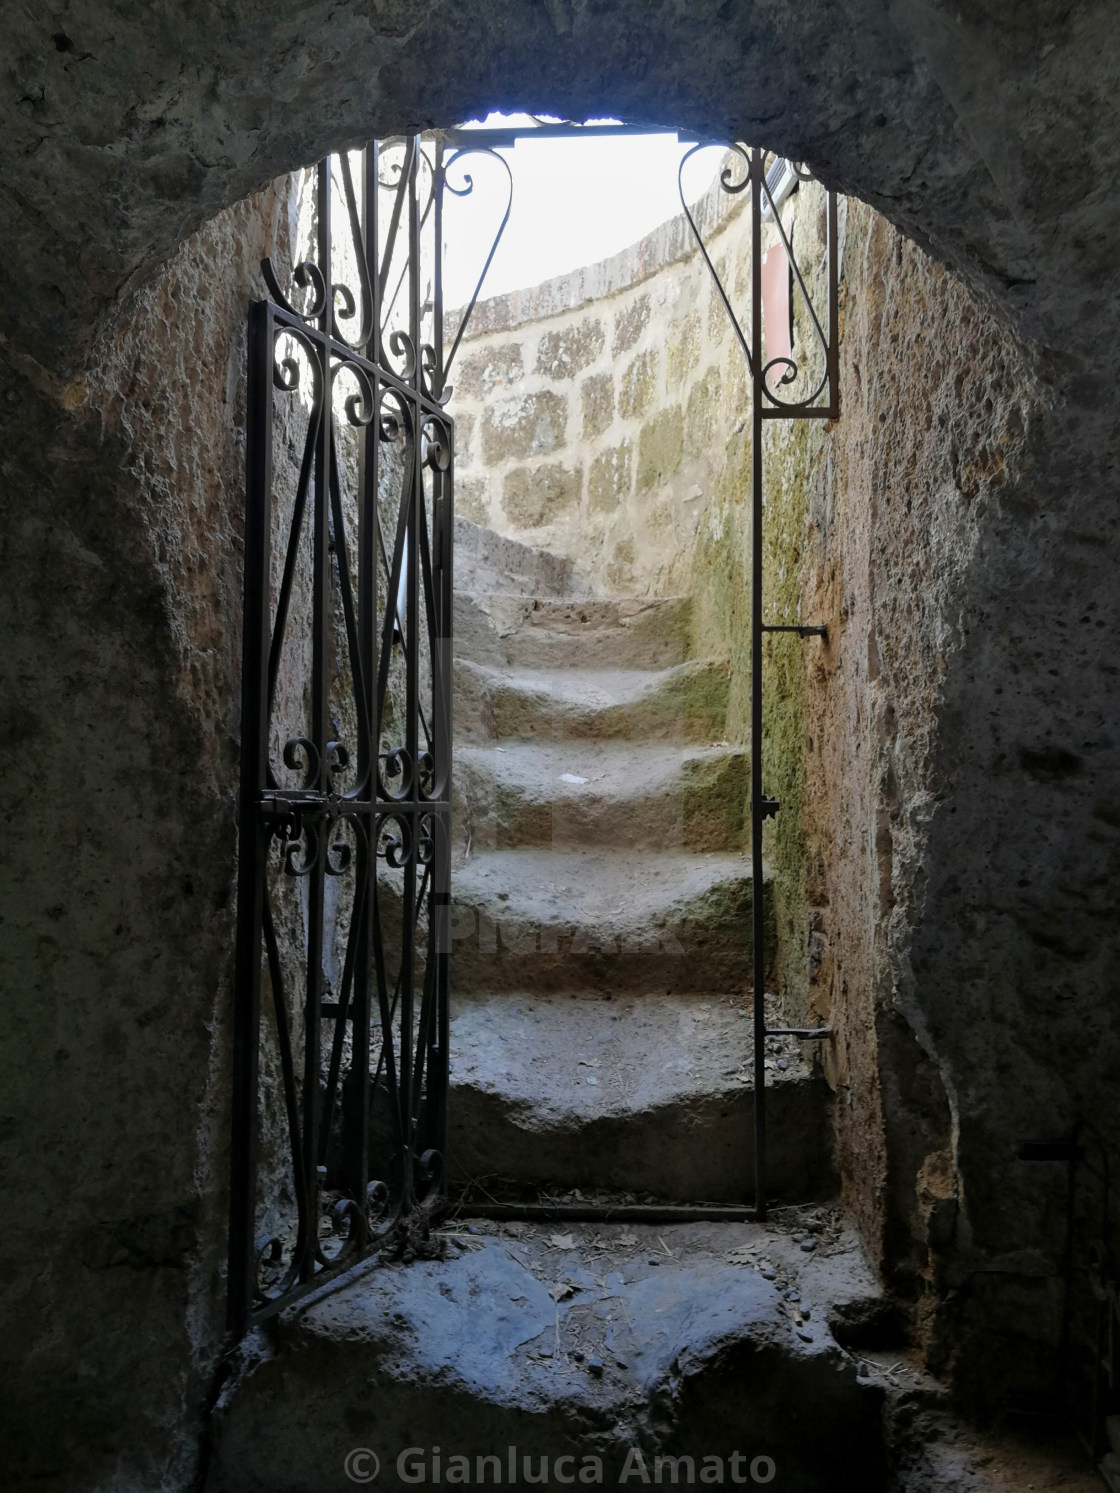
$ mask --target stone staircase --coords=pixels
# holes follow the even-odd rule
[[[453,876],[451,1168],[457,1182],[481,1185],[490,1197],[601,1190],[674,1201],[745,1202],[752,1186],[753,1057],[750,1038],[751,881],[744,816],[749,786],[748,754],[725,741],[729,679],[726,661],[689,658],[690,610],[688,599],[590,598],[570,564],[459,520],[456,535],[456,859]],[[768,1060],[770,1171],[776,1195],[806,1202],[832,1191],[826,1086],[790,1041],[774,1038]]]
[[[456,1481],[478,1486],[683,1483],[776,1485],[795,1493],[886,1493],[885,1404],[898,1389],[895,1321],[849,1224],[820,1198],[832,1192],[825,1086],[788,1043],[768,1055],[771,1176],[789,1203],[759,1222],[493,1221],[471,1216],[471,1197],[509,1199],[580,1192],[585,1198],[741,1201],[750,1197],[753,1100],[749,1008],[750,867],[742,852],[748,763],[722,741],[728,670],[719,662],[689,660],[686,603],[589,600],[563,562],[458,523],[457,861],[453,873],[450,1167],[466,1191],[434,1229],[425,1258],[383,1256],[344,1275],[248,1337],[232,1358],[212,1419],[207,1493],[326,1493],[373,1480],[384,1489]],[[887,1343],[895,1349],[880,1373],[869,1354]]]

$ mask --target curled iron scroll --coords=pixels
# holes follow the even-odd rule
[[[419,270],[406,249],[402,268],[393,287],[389,286],[397,245],[401,240],[399,229],[404,204],[411,182],[415,184],[418,227],[422,233],[434,205],[436,193],[436,171],[426,152],[407,137],[384,142],[379,153],[377,183],[379,190],[394,193],[394,199],[384,251],[378,246],[381,257],[379,276],[381,299],[380,326],[377,331],[382,357],[386,362],[385,342],[394,358],[405,360],[394,371],[402,380],[409,381],[414,377],[420,362],[420,352],[410,334],[399,328],[390,330],[390,324],[402,288],[409,274],[418,275]],[[399,160],[389,153],[399,146],[404,155]],[[426,172],[426,190],[420,186],[419,177]]]
[[[290,876],[301,877],[309,875],[318,862],[321,844],[319,826],[300,813],[292,811],[277,822],[273,833],[279,844],[285,872]]]
[[[313,340],[298,329],[286,326],[277,326],[275,334],[273,352],[273,385],[282,392],[291,393],[300,390],[302,381],[302,367],[298,359],[289,354],[281,356],[280,345],[282,340],[289,339],[306,353],[312,372],[313,385],[312,394],[313,408],[317,406],[322,392],[322,370],[319,351]]]
[[[792,384],[802,372],[802,365],[789,356],[782,355],[768,360],[758,372],[759,392],[769,405],[795,414],[810,408],[829,382],[829,344],[793,249],[768,185],[765,171],[759,166],[759,192],[765,196],[788,261],[809,313],[817,340],[824,355],[824,370],[812,391],[798,400],[783,399],[774,387]],[[682,157],[678,171],[678,190],[683,212],[710,273],[753,377],[756,372],[748,342],[706,246],[695,218],[685,198],[683,176],[686,163],[700,151],[720,142],[704,141],[690,148]],[[747,149],[737,141],[724,147],[745,164],[746,172],[741,181],[737,179],[733,161],[723,166],[719,178],[721,189],[732,195],[743,192],[752,180],[752,165]],[[809,172],[795,164],[793,170],[800,181],[812,180]]]
[[[377,834],[377,854],[391,869],[402,869],[411,859],[413,852],[413,835],[407,816],[390,815],[382,816],[379,822]]]
[[[791,269],[795,277],[811,319],[824,359],[824,369],[818,382],[809,394],[795,401],[781,399],[767,381],[772,369],[785,365],[786,371],[777,383],[788,384],[794,381],[801,372],[801,364],[787,357],[771,359],[762,370],[761,382],[763,394],[772,405],[794,412],[813,405],[827,384],[829,376],[828,341],[794,252],[792,244],[763,173],[761,181],[761,189],[770,205],[773,221],[779,234]],[[795,165],[794,170],[800,181],[812,180],[810,175]]]
[[[379,760],[382,766],[378,774],[378,792],[384,798],[390,800],[401,800],[407,798],[412,791],[414,780],[412,759],[406,747],[400,746],[381,754]]]
[[[471,195],[474,189],[473,177],[466,171],[462,171],[462,186],[455,186],[449,177],[449,172],[468,155],[487,155],[500,162],[506,174],[508,191],[505,209],[484,264],[445,361],[441,376],[442,388],[440,392],[446,397],[448,376],[464,334],[510,217],[513,197],[513,176],[509,163],[499,152],[489,147],[465,146],[451,153],[442,169],[442,184],[455,196],[462,198]]]
[[[261,273],[275,302],[291,315],[307,323],[318,320],[323,314],[326,304],[326,283],[321,268],[311,260],[302,261],[293,268],[292,277],[295,284],[301,288],[311,287],[313,291],[310,305],[302,311],[296,307],[282,289],[271,257],[265,257],[260,262]]]
[[[328,876],[341,877],[348,871],[353,859],[353,851],[351,845],[344,839],[335,838],[340,828],[344,827],[352,830],[353,826],[347,816],[335,816],[327,824],[324,837],[326,845],[325,862],[325,871]]]
[[[451,440],[449,432],[444,424],[433,417],[428,417],[423,420],[421,428],[421,456],[423,464],[435,471],[443,473],[449,471],[451,459]]]
[[[336,385],[342,373],[352,375],[358,387],[356,391],[345,398],[343,405],[348,424],[356,428],[363,428],[372,422],[376,407],[373,383],[368,372],[359,363],[345,358],[335,363],[332,368],[332,378]]]
[[[703,257],[753,376],[754,366],[747,340],[705,244],[699,227],[686,201],[683,180],[683,174],[688,161],[701,151],[721,144],[715,141],[702,141],[685,152],[678,167],[678,191],[683,211],[698,247]],[[741,182],[736,180],[734,161],[725,164],[720,173],[720,188],[730,195],[737,195],[746,189],[751,179],[750,158],[745,148],[736,142],[724,147],[741,161],[746,170]]]
[[[318,751],[313,741],[305,736],[294,736],[286,741],[283,750],[283,762],[289,770],[303,774],[303,788],[311,790],[317,785],[320,773],[320,760]]]
[[[335,296],[343,301],[342,309],[336,308],[333,313],[334,331],[339,340],[356,350],[364,349],[371,339],[373,332],[373,300],[364,239],[348,152],[342,151],[339,157],[348,221],[360,285],[361,315],[357,335],[348,339],[339,326],[339,320],[354,318],[357,313],[356,297],[348,286],[340,284],[334,287]]]

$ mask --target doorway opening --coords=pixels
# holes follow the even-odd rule
[[[379,142],[321,163],[293,204],[286,255],[265,267],[271,297],[252,311],[231,1323],[259,1321],[378,1245],[421,1250],[432,1218],[465,1183],[472,1210],[505,1215],[764,1218],[776,1184],[802,1203],[831,1190],[825,1084],[812,1058],[828,1027],[782,1014],[776,883],[761,854],[780,796],[763,791],[764,727],[761,688],[767,653],[794,678],[796,650],[824,632],[797,608],[795,553],[778,554],[784,588],[764,593],[764,422],[828,420],[837,416],[837,199],[761,149],[675,138],[680,214],[600,264],[483,301],[516,198],[507,151],[528,135],[586,150],[625,139],[626,126],[529,119]],[[505,179],[459,310],[444,311],[449,205],[476,197],[480,162]],[[690,201],[685,177],[707,158],[711,185]]]

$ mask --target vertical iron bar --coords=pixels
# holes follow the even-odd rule
[[[249,311],[246,481],[247,485],[244,555],[238,889],[234,1011],[228,1326],[237,1337],[246,1331],[253,1304],[256,1278],[255,1228],[257,1119],[262,936],[268,836],[260,811],[260,793],[266,782],[268,731],[269,578],[272,474],[272,405],[273,329],[270,303],[254,302]]]
[[[752,232],[751,241],[752,442],[751,547],[751,701],[750,705],[751,785],[752,974],[753,992],[754,1087],[754,1159],[756,1212],[760,1221],[766,1217],[765,972],[765,936],[763,858],[763,827],[764,813],[762,771],[763,723],[762,700],[763,599],[762,594],[763,553],[762,542],[763,504],[763,372],[761,316],[762,232],[761,205],[766,153],[754,147],[750,155]]]
[[[448,1174],[449,1004],[450,946],[450,867],[452,779],[453,537],[453,426],[447,421],[448,466],[445,473],[433,469],[433,588],[436,611],[432,631],[434,785],[445,806],[433,818],[433,859],[429,914],[435,935],[430,944],[435,964],[436,1016],[428,1057],[429,1084],[433,1095],[430,1144],[441,1154],[444,1185]],[[435,258],[433,292],[436,398],[442,397],[444,360],[443,313],[443,223],[444,169],[442,141],[435,146]]]
[[[419,843],[419,818],[416,808],[419,797],[419,636],[418,579],[420,556],[418,527],[419,493],[422,487],[421,403],[414,393],[411,403],[413,452],[410,493],[404,499],[408,504],[405,562],[406,617],[406,751],[412,774],[410,825],[411,852],[405,862],[402,900],[400,1033],[401,1037],[400,1090],[404,1133],[402,1207],[407,1212],[414,1203],[415,1126],[411,1102],[414,1062],[413,1041],[417,859]],[[418,189],[419,181],[419,137],[412,138],[407,193],[409,260],[409,333],[415,354],[412,378],[415,392],[422,386],[422,364],[420,354],[420,290]]]
[[[450,462],[446,473],[441,475],[442,499],[439,505],[441,566],[439,585],[440,616],[437,640],[440,700],[435,703],[436,729],[435,753],[440,791],[445,807],[440,811],[432,888],[432,915],[436,921],[437,998],[436,1051],[431,1055],[430,1074],[437,1096],[434,1124],[434,1144],[443,1157],[443,1179],[449,1176],[448,1142],[449,1052],[449,997],[451,941],[451,806],[453,799],[453,613],[454,447],[453,427],[448,428]]]
[[[333,433],[330,342],[334,320],[330,219],[330,158],[326,157],[318,166],[318,255],[326,291],[322,322],[325,339],[320,347],[322,404],[318,446],[315,458],[312,545],[313,588],[312,621],[311,739],[319,759],[315,792],[325,796],[330,788],[327,765],[329,728],[329,603],[330,599],[329,496]],[[321,1024],[324,942],[325,869],[331,825],[325,814],[317,822],[318,839],[309,881],[305,1016],[304,1088],[303,1093],[304,1129],[303,1161],[308,1212],[300,1278],[309,1280],[315,1272],[319,1191],[318,1154]]]
[[[827,270],[829,305],[829,327],[826,359],[829,393],[829,419],[839,419],[839,315],[838,260],[838,201],[836,192],[830,189],[826,191],[827,241]]]
[[[443,396],[444,348],[443,305],[443,265],[444,149],[442,140],[437,139],[434,146],[433,158],[434,226],[435,244],[433,274],[433,336],[434,362],[432,396],[438,402]]]
[[[368,1235],[367,1189],[369,1181],[370,1042],[373,881],[376,875],[376,770],[377,762],[375,637],[376,633],[375,550],[377,430],[376,401],[373,419],[362,428],[359,443],[357,565],[358,569],[358,661],[363,681],[362,718],[358,723],[359,740],[357,793],[367,806],[355,821],[357,848],[354,895],[361,887],[361,899],[355,901],[352,916],[358,929],[351,1011],[351,1060],[345,1116],[345,1170],[350,1195],[358,1206],[362,1244]],[[371,198],[369,158],[372,152],[376,170],[376,141],[363,149],[360,178],[362,194],[361,215],[363,241],[360,250],[365,257],[370,298],[370,339],[360,352],[374,362],[379,304],[376,291],[376,187]],[[372,393],[375,402],[380,391],[375,383]]]
[[[381,303],[381,280],[379,258],[379,199],[378,176],[380,160],[378,140],[373,140],[367,143],[363,156],[363,208],[365,227],[365,252],[371,299],[371,338],[363,352],[369,362],[381,365],[380,333]]]

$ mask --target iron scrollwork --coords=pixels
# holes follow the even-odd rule
[[[446,413],[447,377],[463,328],[444,357],[441,262],[443,191],[470,192],[470,181],[449,183],[442,139],[415,136],[371,144],[317,164],[304,244],[261,265],[268,296],[250,307],[242,732],[229,1297],[230,1328],[238,1335],[360,1258],[380,1249],[415,1250],[445,1192],[450,864],[453,421]]]

